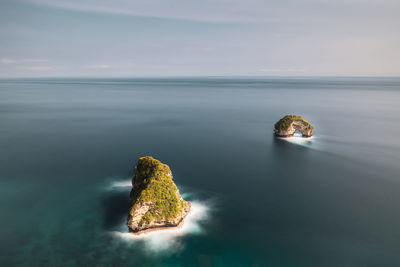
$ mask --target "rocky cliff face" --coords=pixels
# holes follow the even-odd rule
[[[132,205],[128,215],[127,223],[130,230],[137,233],[145,230],[154,229],[165,227],[172,227],[180,225],[185,217],[190,212],[190,203],[182,199],[177,188],[172,179],[173,178],[169,166],[151,157],[141,157],[135,168],[135,173],[132,181],[133,187],[130,194]]]
[[[276,136],[281,137],[292,137],[296,130],[300,132],[301,133],[303,137],[311,137],[313,134],[313,127],[308,121],[304,119],[300,116],[291,115],[287,115],[278,121],[275,125],[274,131]]]

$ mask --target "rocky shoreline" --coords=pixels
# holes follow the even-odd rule
[[[191,206],[189,201],[189,208],[187,212],[183,218],[181,219],[177,225],[166,225],[155,227],[148,228],[142,229],[138,231],[134,231],[130,229],[129,228],[131,234],[138,235],[144,234],[146,233],[158,231],[163,230],[175,229],[179,229],[182,228],[185,219],[191,211]]]

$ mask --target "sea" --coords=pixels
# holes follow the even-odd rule
[[[0,266],[6,266],[316,266],[400,266],[400,78],[380,77],[173,77],[167,78],[64,78],[0,79]],[[126,224],[134,166],[141,156],[151,156],[169,165],[181,194],[193,207],[182,228],[155,232],[138,236],[129,233]],[[314,137],[275,138],[273,133],[274,123],[287,114],[301,115],[314,126]]]

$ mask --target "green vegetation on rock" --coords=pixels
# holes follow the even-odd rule
[[[281,137],[289,137],[293,136],[296,131],[300,132],[301,133],[303,137],[311,137],[313,134],[314,127],[306,120],[300,116],[294,115],[286,115],[286,116],[282,118],[276,123],[275,122],[274,131],[276,136]]]
[[[177,188],[172,179],[172,174],[168,165],[162,163],[151,157],[148,156],[140,158],[137,164],[133,181],[133,188],[131,192],[132,206],[130,213],[134,217],[137,208],[138,209],[146,204],[149,208],[139,221],[139,225],[149,225],[153,220],[162,221],[172,221],[176,218],[182,216],[182,212],[188,208],[189,203],[182,199]]]
[[[308,124],[308,126],[307,126],[309,129],[313,129],[313,126],[306,120],[300,116],[294,115],[286,115],[286,116],[282,118],[276,123],[275,124],[275,129],[280,131],[285,130],[286,130],[289,128],[293,121],[302,121]]]

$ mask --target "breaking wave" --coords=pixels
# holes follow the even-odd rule
[[[185,247],[182,237],[189,235],[200,235],[206,233],[203,224],[210,219],[209,213],[212,205],[211,201],[206,202],[192,199],[195,194],[188,192],[183,192],[181,187],[181,196],[191,202],[191,208],[189,213],[184,220],[182,226],[174,228],[169,228],[137,234],[130,233],[126,224],[126,216],[121,218],[121,222],[116,230],[109,232],[117,239],[132,245],[137,244],[147,252],[151,253],[160,252],[177,252]],[[107,186],[107,190],[126,190],[128,195],[132,185],[130,180],[120,180],[112,182]]]
[[[280,139],[288,142],[291,143],[307,147],[311,147],[313,143],[313,138],[315,137],[304,137],[292,136],[294,137],[290,137],[280,138]]]
[[[113,181],[108,184],[106,188],[108,190],[113,190],[120,189],[122,190],[127,189],[132,187],[132,179],[127,180],[125,179],[126,180],[121,180]]]
[[[181,238],[181,237],[187,235],[198,235],[205,232],[201,224],[203,222],[209,218],[208,214],[209,208],[203,203],[196,201],[191,201],[191,209],[189,213],[186,217],[182,226],[177,228],[164,229],[144,233],[137,235],[129,232],[125,221],[122,223],[120,231],[111,232],[115,237],[126,242],[130,242],[137,243],[141,242],[144,246],[144,250],[152,253],[157,252],[175,252],[185,248]]]
[[[279,137],[279,139],[287,142],[301,146],[310,148],[315,149],[317,149],[315,142],[315,138],[314,136],[308,137],[302,137],[302,135],[301,134],[296,132],[292,137]]]

